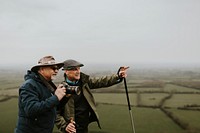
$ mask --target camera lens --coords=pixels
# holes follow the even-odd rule
[[[79,95],[81,92],[80,88],[78,87],[80,86],[71,86],[69,85],[65,82],[62,83],[66,89],[66,94],[74,94]]]

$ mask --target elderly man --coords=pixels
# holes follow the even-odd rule
[[[63,63],[56,63],[54,58],[51,56],[45,56],[38,61],[38,64],[32,67],[31,70],[32,71],[28,70],[26,75],[25,76],[25,81],[23,85],[19,88],[19,95],[18,108],[19,106],[18,118],[17,127],[16,125],[15,133],[52,133],[54,125],[54,122],[56,118],[56,107],[59,103],[59,102],[66,94],[66,89],[62,86],[64,85],[60,85],[59,84],[57,88],[52,81],[55,77],[57,75],[58,71],[63,65]]]
[[[64,75],[64,79],[66,83],[70,86],[78,86],[80,89],[80,94],[78,95],[71,95],[67,100],[67,97],[63,98],[60,105],[57,117],[56,122],[57,127],[64,133],[68,132],[69,133],[88,133],[88,127],[89,123],[96,121],[100,127],[98,116],[96,109],[96,105],[93,96],[91,92],[91,89],[95,89],[104,87],[108,87],[117,84],[121,82],[123,78],[127,76],[126,71],[128,67],[120,67],[120,68],[117,73],[109,76],[105,76],[98,78],[92,78],[88,75],[85,74],[81,72],[80,67],[84,66],[83,64],[77,61],[69,59],[71,60],[69,60],[64,61],[63,71],[64,70],[65,71]]]

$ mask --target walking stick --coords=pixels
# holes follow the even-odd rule
[[[129,112],[131,121],[132,129],[133,133],[135,133],[135,129],[134,124],[133,117],[130,104],[129,98],[127,85],[126,80],[126,78],[124,78],[124,87],[125,85],[126,94],[128,105]]]

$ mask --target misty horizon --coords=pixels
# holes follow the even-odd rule
[[[129,66],[131,70],[149,69],[179,69],[188,70],[199,69],[200,71],[200,64],[196,63],[82,63],[85,65],[80,69],[85,70],[89,70],[91,69],[97,71],[95,70],[106,71],[110,71],[117,69],[121,66]],[[14,69],[29,70],[35,65],[36,65],[36,63],[34,64],[17,64],[7,65],[9,64],[0,65],[0,69],[5,69],[3,70],[10,69]]]

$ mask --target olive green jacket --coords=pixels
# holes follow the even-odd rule
[[[105,76],[98,78],[89,78],[91,77],[83,73],[81,73],[80,81],[82,82],[82,86],[83,95],[84,95],[92,110],[90,114],[90,122],[92,122],[96,121],[98,124],[99,128],[101,128],[99,122],[99,117],[96,108],[96,104],[93,96],[91,92],[91,89],[95,89],[99,88],[108,87],[121,82],[123,80],[119,78],[117,74],[114,74],[110,76]],[[64,133],[65,133],[65,129],[68,124],[69,123],[71,118],[74,120],[75,115],[74,108],[74,102],[73,98],[70,97],[70,98],[65,97],[62,101],[61,100],[60,107],[58,107],[57,117],[55,122],[58,129]]]

